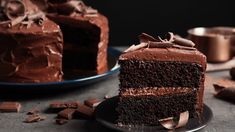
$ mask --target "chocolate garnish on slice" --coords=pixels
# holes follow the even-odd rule
[[[179,37],[174,35],[173,33],[169,32],[168,33],[165,40],[164,38],[163,40],[159,35],[157,38],[155,38],[145,33],[143,33],[139,36],[140,44],[136,45],[133,45],[123,52],[129,52],[138,50],[144,48],[175,48],[187,50],[196,50],[196,48],[193,48],[195,45],[192,41],[182,38]]]
[[[189,118],[189,112],[187,111],[180,113],[179,118],[180,119],[176,122],[174,119],[174,117],[170,117],[162,119],[159,120],[160,124],[165,128],[171,130],[185,126],[188,122]]]
[[[13,20],[19,17],[23,17],[26,13],[26,9],[25,5],[22,1],[18,0],[9,0],[8,2],[7,0],[4,11],[5,12],[7,17],[11,20]]]
[[[35,7],[31,7],[33,6],[29,0],[3,0],[1,1],[0,10],[0,24],[3,25],[7,25],[7,27],[12,27],[19,24],[22,24],[27,26],[27,28],[31,27],[31,23],[32,25],[34,21],[35,22],[39,25],[42,25],[42,21],[45,19],[45,15]]]

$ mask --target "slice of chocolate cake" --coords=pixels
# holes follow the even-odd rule
[[[28,0],[0,0],[0,41],[1,45],[0,50],[0,82],[18,82],[22,83],[31,82],[48,82],[61,81],[63,73],[62,72],[62,61],[63,39],[61,31],[58,25],[51,21],[46,18],[43,12],[42,12],[34,5]]]
[[[64,37],[64,49],[63,64],[64,72],[71,71],[71,68],[73,73],[76,72],[83,74],[84,73],[99,74],[103,73],[108,70],[107,63],[107,50],[109,33],[108,22],[107,18],[94,9],[85,5],[81,0],[48,0],[47,10],[48,16],[52,20],[59,24],[62,30]]]
[[[119,103],[117,109],[119,116],[117,122],[123,125],[159,125],[159,120],[170,117],[178,117],[182,112],[188,111],[191,119],[198,116],[203,110],[203,98],[206,63],[206,57],[192,46],[195,45],[191,41],[177,37],[170,33],[168,39],[155,38],[143,33],[140,37],[140,44],[131,46],[126,52],[121,55],[119,59],[119,63],[121,67],[119,76],[120,84]]]

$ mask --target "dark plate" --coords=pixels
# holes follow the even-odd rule
[[[121,126],[123,127],[117,126],[115,123],[116,118],[117,120],[117,111],[116,113],[115,109],[117,106],[118,100],[118,96],[111,98],[104,101],[97,107],[95,112],[96,120],[103,125],[110,128],[114,130],[121,131],[127,131],[142,132],[163,131],[161,132],[168,131],[163,128],[164,127],[158,126]],[[212,110],[206,105],[204,103],[204,110],[202,114],[201,115],[201,120],[195,118],[189,119],[189,120],[188,124],[184,127],[182,128],[176,129],[176,132],[182,131],[191,132],[197,131],[206,127],[208,123],[209,123],[213,116]]]
[[[108,71],[105,73],[97,75],[83,75],[82,77],[75,74],[74,75],[68,75],[68,73],[65,73],[66,76],[70,76],[70,78],[71,79],[66,79],[63,81],[59,82],[41,83],[14,83],[0,82],[0,87],[3,88],[18,88],[16,89],[23,88],[54,88],[59,88],[72,87],[85,85],[97,82],[103,79],[105,79],[109,77],[118,73],[120,67],[117,65],[116,64],[118,58],[121,53],[121,52],[115,49],[111,48],[109,48],[108,51],[108,59],[109,71]],[[70,74],[72,74],[71,71]],[[72,79],[71,76],[73,77]],[[76,77],[77,75],[77,79]]]

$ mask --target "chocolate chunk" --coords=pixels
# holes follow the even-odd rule
[[[230,74],[233,80],[235,80],[235,67],[232,67],[230,70]]]
[[[95,110],[87,106],[83,105],[81,105],[81,107],[80,105],[78,109],[76,109],[75,114],[79,116],[87,118],[91,118],[93,115],[94,111]]]
[[[72,119],[76,110],[75,109],[71,109],[70,108],[63,110],[58,113],[58,117],[59,117],[70,120]]]
[[[73,101],[69,102],[53,102],[50,104],[50,108],[55,109],[62,109],[71,108],[75,108],[75,109],[79,107],[81,104],[77,101]]]
[[[56,124],[61,125],[63,125],[69,122],[68,121],[67,119],[56,119]]]
[[[226,100],[231,102],[235,102],[235,84],[234,84],[235,82],[233,82],[233,85],[232,82],[228,81],[224,80],[226,81],[221,81],[215,84],[213,84],[216,94],[215,92],[215,97]]]
[[[101,102],[99,99],[93,98],[91,98],[86,100],[85,99],[84,104],[87,106],[93,108],[97,107]]]
[[[36,108],[35,108],[31,109],[31,110],[27,112],[27,115],[33,115],[39,113],[39,110]]]
[[[0,112],[19,112],[21,108],[21,104],[17,102],[3,102],[1,103],[0,104]]]
[[[30,123],[42,121],[46,119],[46,117],[44,116],[42,116],[38,114],[32,114],[34,115],[29,115],[25,120],[24,122],[26,123]]]

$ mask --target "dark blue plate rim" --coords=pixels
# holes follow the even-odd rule
[[[113,67],[108,71],[102,74],[91,76],[77,79],[69,80],[65,80],[60,82],[56,82],[40,83],[14,83],[4,82],[0,82],[0,86],[17,86],[15,87],[20,86],[56,86],[61,85],[74,84],[78,84],[82,83],[96,80],[105,78],[106,77],[110,76],[118,72],[120,68],[121,67],[117,64],[115,65],[113,66],[115,67]],[[113,56],[117,58],[119,57],[119,56],[122,52],[116,49],[112,48],[108,48],[108,54]]]

